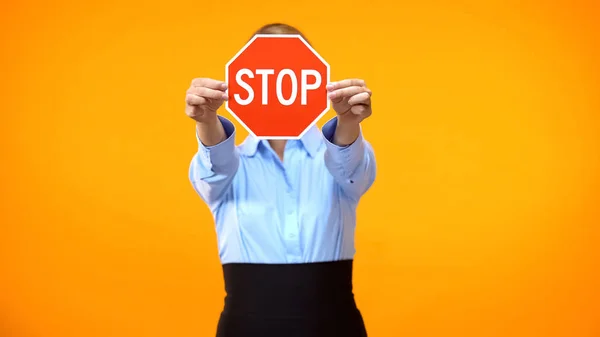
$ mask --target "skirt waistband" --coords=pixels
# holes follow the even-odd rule
[[[351,314],[355,314],[357,310],[352,289],[352,259],[342,261],[295,264],[268,264],[232,263],[223,265],[226,295],[224,313],[230,315],[238,315],[264,317],[304,317],[337,316]]]

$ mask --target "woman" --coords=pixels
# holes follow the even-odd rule
[[[355,303],[352,288],[352,266],[357,203],[374,182],[376,169],[373,150],[362,136],[360,122],[371,115],[371,92],[360,79],[345,80],[328,84],[327,91],[337,116],[326,123],[320,131],[315,125],[300,140],[259,140],[250,136],[239,146],[235,146],[235,127],[228,119],[217,115],[217,109],[228,99],[226,83],[212,79],[200,78],[193,80],[186,96],[186,114],[196,121],[199,150],[191,162],[190,178],[197,192],[210,209],[215,219],[220,259],[222,263],[227,294],[217,330],[217,337],[367,337],[361,315]],[[255,34],[301,34],[297,29],[283,24],[272,24],[259,29]]]

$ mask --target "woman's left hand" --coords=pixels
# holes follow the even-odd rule
[[[328,96],[331,100],[333,109],[337,112],[338,121],[342,123],[354,123],[358,124],[363,120],[372,114],[371,101],[372,91],[366,87],[365,81],[360,79],[348,79],[337,82],[332,82],[327,85]]]

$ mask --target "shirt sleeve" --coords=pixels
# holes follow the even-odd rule
[[[326,167],[345,193],[350,197],[357,200],[369,189],[374,182],[376,174],[376,166],[374,152],[371,146],[363,137],[362,128],[357,139],[351,144],[347,146],[339,146],[333,143],[333,138],[337,125],[337,116],[327,122],[323,127],[322,130],[326,146],[326,150],[324,159]]]
[[[220,143],[213,146],[204,146],[196,133],[196,137],[198,145],[198,151],[194,156],[191,163],[189,173],[189,177],[196,191],[205,202],[212,208],[221,200],[231,186],[232,180],[236,173],[239,166],[239,152],[235,145],[235,127],[230,121],[223,117],[218,116],[224,128],[227,138]]]

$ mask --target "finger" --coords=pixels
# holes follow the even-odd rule
[[[207,99],[203,97],[192,94],[187,94],[186,97],[186,104],[190,105],[191,106],[197,106],[202,105],[207,103]]]
[[[355,105],[359,104],[370,105],[371,96],[369,92],[363,92],[353,96],[348,100],[348,104],[351,105]]]
[[[351,96],[362,93],[370,93],[370,90],[364,87],[356,86],[350,86],[352,87],[348,87],[340,89],[335,90],[329,93],[329,98],[333,100],[351,97]]]
[[[337,82],[333,82],[327,85],[327,89],[331,91],[332,90],[333,90],[354,86],[362,87],[366,86],[366,84],[364,80],[358,79],[347,79]]]
[[[227,94],[223,91],[216,90],[205,87],[192,87],[188,90],[188,94],[192,94],[206,98],[211,99],[222,100],[226,99]]]
[[[351,107],[350,111],[355,115],[370,115],[370,107],[366,105],[360,104],[359,105],[355,105]]]
[[[227,89],[227,84],[224,82],[208,78],[197,78],[192,80],[192,82],[191,86],[194,87],[204,87],[212,89],[217,90],[223,91]]]

